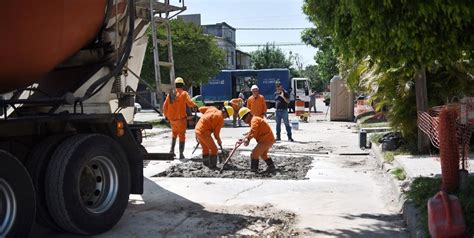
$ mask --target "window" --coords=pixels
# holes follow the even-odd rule
[[[300,90],[304,90],[305,86],[305,81],[303,80],[296,80],[296,89]]]
[[[231,65],[232,64],[231,61],[232,57],[231,59],[231,51],[227,51],[227,64]]]

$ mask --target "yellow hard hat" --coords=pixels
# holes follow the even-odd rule
[[[239,111],[238,114],[239,112],[239,118],[240,118],[242,119],[245,115],[251,111],[250,109],[246,107],[242,107]]]
[[[228,106],[224,106],[225,109],[228,115],[228,117],[232,117],[234,113],[234,109],[232,107]]]
[[[224,101],[224,106],[229,106],[229,101]]]
[[[185,83],[184,84],[184,79],[180,77],[177,77],[175,80],[175,84],[178,83],[180,83],[184,85]]]

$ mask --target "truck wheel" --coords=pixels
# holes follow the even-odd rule
[[[130,190],[130,175],[128,162],[125,153],[115,141],[107,136],[95,134],[81,134],[69,138],[59,145],[53,155],[48,167],[46,175],[46,194],[47,206],[54,221],[64,230],[83,235],[95,235],[109,230],[119,221],[127,206]]]
[[[36,221],[40,224],[47,227],[51,228],[55,230],[61,230],[56,224],[49,213],[47,206],[45,190],[45,182],[46,172],[50,159],[58,145],[63,141],[66,136],[64,135],[54,135],[56,136],[51,136],[44,139],[37,144],[30,153],[29,157],[25,164],[25,165],[31,176],[36,193]]]
[[[1,163],[0,170],[0,237],[28,237],[35,217],[35,194],[33,185],[30,177],[24,166],[12,155],[4,151],[0,151],[0,159]]]

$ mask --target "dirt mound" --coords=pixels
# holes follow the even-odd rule
[[[219,170],[222,164],[218,164],[218,170],[212,170],[202,165],[202,160],[195,158],[172,166],[166,170],[154,176],[155,177],[209,177],[228,178],[251,179],[269,179],[292,180],[300,180],[305,179],[306,174],[311,167],[311,165],[313,158],[308,156],[294,157],[272,157],[276,167],[276,171],[270,174],[266,173],[254,173],[250,172],[250,157],[237,154],[232,157],[232,163],[228,163],[228,164],[220,175]],[[262,171],[266,169],[266,165],[264,161],[260,160],[259,166],[259,170]]]

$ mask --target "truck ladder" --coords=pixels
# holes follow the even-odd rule
[[[174,100],[174,96],[175,88],[173,82],[175,78],[174,60],[173,55],[171,31],[169,20],[170,19],[185,10],[184,1],[179,1],[182,5],[182,7],[170,5],[170,0],[165,0],[161,3],[160,0],[150,0],[150,19],[152,30],[153,53],[156,88],[156,93],[160,110],[161,111],[164,100],[163,97],[163,93],[161,73],[161,67],[165,67],[169,68],[169,73],[170,83],[172,86],[172,90],[168,92],[172,100]],[[168,57],[167,61],[160,61],[159,56],[159,47],[166,46],[167,48]],[[157,39],[157,27],[165,27],[165,31],[166,39]],[[176,11],[178,12],[171,15],[171,13]]]

